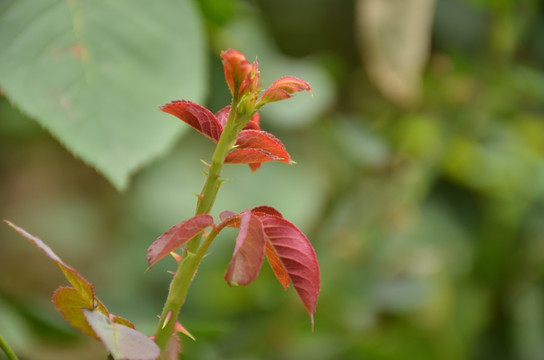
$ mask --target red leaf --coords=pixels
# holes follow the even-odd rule
[[[274,215],[279,217],[283,217],[283,216],[279,211],[272,207],[267,205],[262,205],[256,207],[250,210],[253,213],[261,216],[266,215]]]
[[[248,122],[244,128],[244,130],[249,129],[256,130],[260,130],[260,117],[259,113],[255,113],[252,117],[250,121]]]
[[[231,106],[229,105],[227,105],[216,113],[215,115],[217,119],[223,128],[225,127],[228,117],[230,113]]]
[[[223,127],[225,127],[228,117],[230,113],[231,106],[229,105],[215,113],[218,120]],[[255,113],[250,120],[246,125],[243,130],[247,129],[260,130],[260,117],[259,113]]]
[[[313,313],[314,313],[320,286],[320,275],[319,266],[315,252],[311,244],[306,237],[298,228],[288,221],[280,217],[271,215],[261,217],[265,233],[279,259],[310,316],[313,326]]]
[[[208,227],[213,224],[213,217],[208,214],[201,214],[195,216],[188,220],[173,226],[160,236],[157,239],[148,249],[147,258],[150,267],[159,260],[181,246]]]
[[[271,243],[268,239],[266,242],[266,255],[269,263],[277,279],[286,291],[287,287],[288,288],[290,281],[289,275],[286,269]]]
[[[260,163],[268,161],[282,161],[282,159],[275,156],[265,151],[258,149],[237,149],[230,152],[225,159],[225,163],[238,164],[247,164]]]
[[[263,230],[263,226],[259,218],[253,214],[248,209],[241,214],[240,227],[235,246],[234,253],[225,276],[225,280],[231,285],[247,285],[257,277],[263,262],[265,250],[265,235]]]
[[[252,163],[248,164],[250,168],[250,169],[252,172],[256,172],[261,166],[262,163]]]
[[[260,101],[261,105],[267,103],[286,99],[291,97],[292,94],[298,92],[303,91],[307,91],[311,92],[311,88],[308,83],[295,77],[289,76],[285,76],[273,82],[264,92],[262,96]]]
[[[225,78],[232,95],[236,93],[240,90],[240,86],[246,78],[252,71],[254,67],[249,63],[244,55],[238,51],[233,49],[228,49],[228,50],[221,52],[222,61],[224,69]]]
[[[191,126],[195,129],[215,142],[218,142],[222,132],[223,128],[216,116],[207,109],[193,102],[185,100],[177,100],[160,107],[161,111],[174,115]]]
[[[239,214],[237,214],[231,211],[224,211],[219,214],[219,217],[221,221],[225,221],[235,216],[239,216]],[[238,226],[235,227],[239,227],[239,224]]]
[[[261,150],[278,158],[280,162],[290,163],[292,162],[289,155],[281,141],[268,132],[256,130],[242,130],[238,135],[236,141],[237,149],[256,149]]]

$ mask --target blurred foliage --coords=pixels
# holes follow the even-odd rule
[[[366,54],[357,43],[355,1],[310,0],[198,0],[207,35],[209,108],[220,109],[229,99],[217,53],[231,46],[258,57],[265,83],[281,71],[311,81],[315,97],[299,95],[289,103],[288,113],[272,103],[263,115],[262,126],[282,139],[298,165],[266,164],[252,176],[245,167],[227,166],[224,175],[233,180],[225,183],[213,211],[239,211],[260,204],[273,205],[304,230],[315,245],[322,268],[322,291],[316,313],[316,330],[312,333],[305,311],[292,289],[284,293],[265,267],[256,282],[245,288],[229,288],[222,279],[233,247],[233,234],[224,233],[213,245],[194,282],[180,319],[198,341],[184,340],[185,359],[369,359],[374,360],[427,359],[544,359],[544,42],[544,4],[535,0],[436,0],[429,56],[421,79],[421,102],[411,107],[398,107],[379,92],[365,69]],[[166,293],[173,261],[165,260],[146,273],[145,252],[148,245],[169,226],[191,216],[203,179],[198,158],[209,159],[213,146],[192,132],[185,133],[171,152],[137,174],[127,192],[118,194],[102,177],[71,156],[35,123],[23,116],[4,98],[0,99],[0,215],[44,239],[66,261],[95,283],[97,293],[112,312],[133,320],[142,331],[152,333]],[[54,287],[64,283],[57,269],[40,253],[5,226],[0,228],[0,331],[24,359],[105,359],[101,344],[87,340],[68,327],[49,300]]]

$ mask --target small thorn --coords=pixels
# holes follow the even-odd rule
[[[174,331],[179,332],[184,334],[190,338],[194,341],[196,341],[195,337],[187,330],[184,328],[182,324],[178,321],[177,320],[174,326]]]
[[[201,159],[200,161],[209,169],[211,168],[211,164],[208,163]]]
[[[171,252],[170,255],[175,259],[178,264],[180,263],[182,257],[180,257],[182,256],[174,252]]]
[[[170,311],[168,311],[166,315],[162,325],[162,329],[164,329],[170,320],[171,320],[173,312],[172,311],[171,309]]]
[[[178,273],[174,271],[167,271],[168,273],[174,276]]]

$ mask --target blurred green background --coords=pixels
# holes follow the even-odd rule
[[[136,148],[159,144],[140,158],[130,160],[84,146],[94,129],[77,129],[67,134],[46,94],[71,88],[69,66],[59,66],[53,74],[42,60],[56,54],[37,45],[49,43],[47,31],[31,32],[37,21],[25,12],[41,1],[0,1],[0,112],[0,218],[10,220],[46,241],[62,258],[95,284],[96,292],[112,312],[131,319],[143,333],[153,333],[175,263],[167,258],[146,273],[146,247],[167,228],[191,216],[203,181],[200,159],[209,160],[214,145],[155,107],[183,96],[217,111],[230,101],[219,58],[220,50],[233,47],[258,60],[265,86],[281,75],[294,75],[310,82],[315,96],[300,94],[286,102],[270,104],[262,111],[262,126],[283,141],[297,165],[266,164],[254,175],[244,166],[226,166],[224,176],[230,179],[222,188],[212,214],[225,210],[240,211],[263,203],[276,207],[310,237],[320,259],[322,283],[314,330],[293,288],[284,293],[266,265],[253,285],[231,289],[222,279],[233,249],[234,232],[225,232],[212,246],[193,283],[180,320],[198,341],[183,339],[184,359],[366,359],[373,360],[544,359],[544,4],[536,0],[380,0],[164,0],[156,11],[147,11],[148,1],[117,9],[107,2],[47,0],[53,6],[70,6],[73,31],[95,40],[96,53],[86,54],[72,47],[72,55],[105,65],[99,70],[128,86],[109,86],[98,76],[75,86],[87,103],[75,109],[95,123],[121,131],[117,145],[134,142]],[[71,329],[49,300],[55,287],[67,284],[53,262],[6,226],[0,226],[0,331],[23,360],[105,359],[102,346]],[[148,120],[146,113],[113,107],[117,100],[149,108],[156,118],[149,129],[130,124]],[[114,19],[137,19],[134,32],[121,33]],[[97,35],[84,26],[101,19],[112,28]],[[100,53],[114,55],[116,67],[110,73]],[[120,153],[128,158],[138,150],[129,148]],[[55,23],[40,22],[44,29],[55,29]],[[62,28],[50,41],[62,39]],[[172,126],[151,134],[164,123]]]

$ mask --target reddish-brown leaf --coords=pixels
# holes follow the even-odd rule
[[[150,267],[159,260],[181,246],[208,227],[213,224],[213,217],[208,214],[201,214],[195,216],[188,220],[173,226],[160,236],[157,239],[148,249],[147,258]]]
[[[173,115],[185,122],[195,129],[215,142],[218,142],[222,132],[223,128],[220,122],[213,113],[212,113],[207,109],[193,102],[185,100],[176,100],[160,107],[162,111]]]
[[[293,285],[309,314],[313,325],[313,315],[317,301],[320,285],[320,272],[316,254],[311,244],[304,234],[294,225],[288,221],[280,217],[272,215],[260,217],[260,219],[263,224],[265,233],[272,246],[274,251],[287,273]]]
[[[285,76],[273,82],[264,92],[261,98],[261,104],[282,100],[290,98],[292,94],[302,91],[307,91],[311,92],[311,88],[308,83],[295,77],[291,76]]]
[[[231,285],[247,285],[256,278],[262,266],[265,250],[265,235],[263,230],[263,226],[259,218],[250,211],[246,210],[241,214],[240,225],[240,229],[237,237],[233,255],[225,276],[225,280]]]
[[[287,163],[292,163],[289,155],[281,141],[271,134],[267,132],[258,130],[242,130],[238,135],[236,141],[237,149],[254,149],[261,150],[276,157],[279,161]]]

